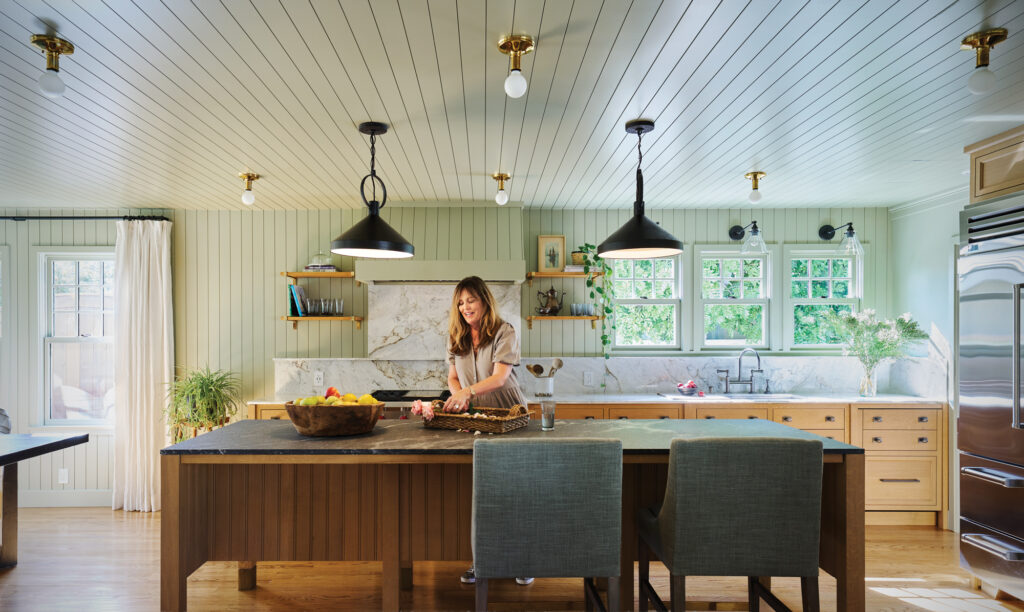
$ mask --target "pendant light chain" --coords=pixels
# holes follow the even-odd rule
[[[375,145],[376,135],[371,133],[370,138],[370,151],[371,155],[370,172],[370,176],[376,179],[375,164]],[[371,180],[372,190],[372,199],[376,201],[376,180]]]

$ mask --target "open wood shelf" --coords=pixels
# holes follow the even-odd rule
[[[351,271],[319,272],[304,272],[281,272],[281,275],[288,277],[294,284],[298,278],[354,278],[355,273]]]
[[[540,279],[551,278],[586,278],[587,274],[583,272],[528,272],[526,278],[531,287],[534,278]],[[595,277],[600,276],[604,273],[601,272],[594,272]]]
[[[354,321],[356,324],[356,329],[360,329],[364,318],[359,316],[318,316],[288,317],[282,316],[280,320],[286,320],[292,322],[293,329],[297,329],[297,323],[301,321]]]
[[[529,329],[532,329],[532,324],[534,320],[542,321],[543,320],[556,320],[560,321],[565,320],[587,320],[591,322],[592,329],[596,329],[596,321],[600,320],[603,317],[597,316],[548,316],[536,315],[526,317]]]

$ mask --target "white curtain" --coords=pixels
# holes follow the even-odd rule
[[[167,385],[173,378],[173,328],[171,258],[171,221],[118,221],[115,254],[117,332],[116,337],[115,380],[116,384],[114,480],[113,508],[134,511],[157,511],[161,510],[160,465],[160,450],[167,442],[163,413],[166,403]]]

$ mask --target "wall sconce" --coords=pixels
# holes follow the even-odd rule
[[[59,75],[59,59],[62,54],[72,55],[74,51],[74,45],[68,41],[51,35],[43,35],[37,34],[31,36],[30,42],[41,49],[46,55],[47,64],[44,73],[38,78],[38,86],[41,93],[50,98],[57,98],[64,94],[65,85]]]
[[[846,227],[847,229],[843,238],[839,244],[836,251],[837,255],[843,255],[855,257],[862,257],[864,252],[862,246],[856,235],[852,222],[835,227],[827,224],[820,227],[818,231],[818,235],[821,240],[829,241],[834,237],[837,230]]]
[[[255,199],[255,197],[252,191],[252,183],[260,178],[259,174],[246,172],[239,174],[239,178],[244,179],[244,190],[241,196],[242,203],[248,206],[253,206]]]
[[[504,185],[505,181],[510,180],[511,176],[506,173],[495,173],[491,175],[494,180],[498,181],[498,190],[495,197],[495,202],[499,205],[505,205],[509,201],[509,197]]]
[[[532,37],[525,35],[509,35],[501,39],[498,43],[498,47],[501,52],[510,56],[510,72],[504,83],[504,88],[508,96],[514,98],[520,98],[527,92],[528,84],[521,71],[521,56],[531,52],[535,49],[536,45]]]
[[[995,88],[997,80],[995,74],[988,69],[990,51],[993,46],[1007,39],[1008,30],[1001,28],[994,28],[971,34],[964,38],[961,45],[961,50],[976,50],[976,66],[972,74],[968,79],[967,86],[970,92],[977,95],[988,93]]]
[[[739,253],[744,255],[751,254],[768,254],[768,249],[762,237],[756,220],[744,226],[734,225],[729,229],[728,234],[731,240],[737,241],[743,239],[746,233],[745,230],[750,227],[750,235],[744,242]]]
[[[761,201],[763,196],[759,191],[759,180],[767,176],[765,172],[756,171],[752,172],[745,173],[745,178],[752,181],[752,190],[748,196],[749,203],[757,203]]]

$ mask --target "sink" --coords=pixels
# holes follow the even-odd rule
[[[785,393],[728,393],[721,396],[731,399],[769,400],[776,400],[795,399],[799,396],[793,394]]]

